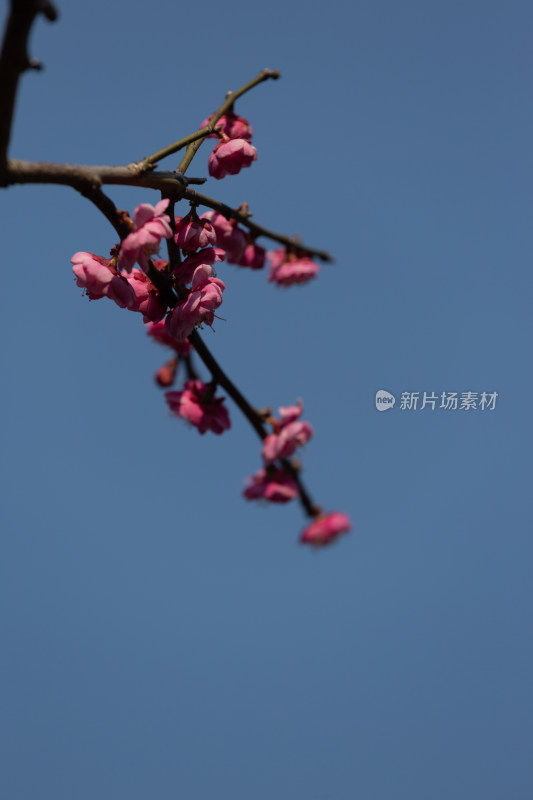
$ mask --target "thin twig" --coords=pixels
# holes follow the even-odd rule
[[[263,69],[257,76],[235,92],[229,92],[224,102],[216,112],[211,116],[210,125],[213,129],[216,124],[223,114],[231,108],[236,100],[245,93],[263,81],[270,79],[279,79],[281,73],[277,70]],[[188,146],[185,154],[177,170],[184,175],[194,156],[208,134],[197,139]]]
[[[147,168],[155,164],[164,158],[176,152],[199,139],[206,137],[214,131],[214,127],[212,123],[187,136],[165,147],[144,159],[140,163],[146,168]]]

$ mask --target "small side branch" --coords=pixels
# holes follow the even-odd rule
[[[255,237],[260,236],[264,236],[280,243],[289,249],[314,256],[325,262],[332,262],[333,258],[328,252],[308,247],[298,240],[279,234],[253,222],[249,217],[242,214],[238,211],[223,203],[193,190],[186,189],[183,194],[183,198],[198,204],[203,205],[217,211],[226,217],[234,219],[249,229],[250,233]]]
[[[141,164],[146,168],[149,168],[154,165],[162,159],[172,154],[177,152],[184,147],[195,142],[196,140],[205,138],[214,130],[213,125],[210,124],[187,136],[165,147],[146,158],[142,160]]]
[[[218,121],[233,105],[237,99],[260,83],[267,80],[280,78],[280,72],[276,70],[265,69],[257,75],[257,76],[235,92],[228,92],[226,99],[217,111],[212,116],[208,127],[212,133]],[[194,156],[201,145],[208,135],[207,133],[201,137],[197,139],[188,146],[185,154],[178,168],[179,173],[185,174]]]

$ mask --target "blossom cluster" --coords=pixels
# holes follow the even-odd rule
[[[235,115],[233,111],[229,111],[216,122],[216,131],[210,137],[218,138],[219,141],[209,157],[208,164],[209,174],[216,179],[221,179],[229,175],[236,175],[244,168],[250,167],[257,158],[257,149],[251,144],[252,134],[252,129],[248,121],[242,117]],[[209,124],[214,115],[203,121],[201,129]]]
[[[170,217],[164,213],[170,201],[166,199],[153,206],[149,204],[138,205],[135,210],[131,224],[131,233],[122,241],[118,257],[107,259],[89,252],[77,252],[71,260],[78,287],[85,289],[90,301],[106,297],[114,300],[120,307],[144,314],[142,320],[156,322],[162,320],[165,315],[167,305],[160,296],[147,274],[151,263],[157,268],[163,268],[166,262],[156,261],[151,262],[151,257],[158,252],[161,239],[171,237]],[[142,269],[133,268],[136,262]]]
[[[300,420],[303,409],[302,401],[298,401],[296,405],[279,408],[280,419],[273,418],[269,413],[266,419],[274,430],[264,438],[262,448],[263,467],[248,479],[247,484],[243,492],[245,499],[262,500],[275,503],[285,503],[299,496],[300,490],[298,483],[298,466],[287,460],[313,437],[313,429],[309,423]],[[326,515],[318,509],[314,521],[305,528],[300,537],[301,542],[317,547],[329,545],[340,535],[351,530],[351,524],[347,516],[337,511]]]
[[[107,258],[87,252],[78,252],[71,259],[77,283],[92,301],[107,297],[121,307],[142,314],[147,333],[154,341],[170,349],[173,356],[155,372],[156,383],[166,389],[165,398],[171,414],[185,420],[202,434],[210,431],[218,436],[229,429],[231,424],[224,398],[218,396],[215,375],[207,384],[200,380],[192,365],[193,348],[188,339],[195,329],[204,325],[212,327],[227,285],[215,274],[215,265],[222,261],[255,271],[262,270],[267,262],[270,268],[268,280],[280,286],[304,283],[316,277],[319,267],[297,244],[267,252],[233,217],[228,217],[214,209],[199,216],[193,201],[187,215],[171,218],[167,212],[170,200],[164,199],[155,205],[143,204],[136,207],[132,218],[124,217],[131,230]],[[302,496],[298,463],[289,459],[314,436],[310,423],[302,420],[303,407],[300,400],[296,405],[281,407],[277,419],[269,411],[260,417],[272,430],[263,437],[261,453],[263,466],[248,479],[243,494],[246,499],[282,504]],[[218,179],[235,174],[256,160],[258,151],[251,145],[252,129],[248,121],[231,110],[216,120],[212,137],[219,139],[208,161],[209,174]],[[301,534],[300,541],[315,546],[325,546],[350,529],[349,519],[338,511],[324,515],[319,508],[309,505],[305,508],[315,519]],[[157,257],[162,239],[171,240],[174,251],[181,254],[171,262]],[[186,377],[180,389],[173,389],[182,360],[185,364]],[[174,293],[175,302],[168,308],[169,293]],[[247,216],[247,205],[237,216],[241,219]],[[169,287],[162,296],[159,286]],[[211,116],[201,127],[210,124]]]
[[[267,262],[270,268],[268,280],[280,286],[288,286],[298,283],[303,284],[316,277],[320,267],[311,258],[301,253],[297,249],[291,250],[281,248],[268,252],[240,227],[235,219],[228,219],[220,212],[212,210],[202,214],[200,220],[209,223],[214,230],[216,247],[225,252],[225,260],[229,263],[253,270],[262,270]]]
[[[296,405],[279,407],[279,420],[268,413],[265,419],[271,426],[272,432],[263,439],[261,454],[264,466],[248,479],[243,495],[246,499],[264,501],[282,505],[300,496],[300,488],[297,477],[298,467],[287,460],[312,438],[313,430],[309,422],[299,420],[304,410],[300,400]],[[197,379],[187,379],[182,391],[166,391],[165,398],[171,413],[186,420],[202,434],[209,431],[219,435],[231,427],[229,415],[222,397],[216,397],[216,383],[205,384]],[[318,509],[315,519],[301,534],[300,542],[316,547],[322,547],[331,543],[352,528],[349,518],[340,512],[324,514]],[[167,331],[163,323],[147,325],[147,334],[157,342],[174,350],[177,354],[172,361],[175,371],[180,356],[189,357],[192,348],[183,349],[184,344],[175,340]],[[168,364],[155,374],[159,385],[168,386],[160,378],[160,374]]]
[[[284,503],[299,496],[300,492],[292,466],[288,471],[286,460],[295,454],[297,449],[307,443],[313,435],[311,424],[298,420],[303,411],[303,406],[300,400],[297,406],[281,407],[279,411],[281,419],[277,420],[268,413],[265,420],[271,425],[273,432],[264,437],[261,452],[264,466],[248,479],[248,484],[244,490],[243,494],[246,499],[264,500],[276,503]]]
[[[173,268],[172,276],[176,284],[188,288],[188,295],[179,301],[166,317],[167,330],[177,340],[185,340],[195,327],[213,324],[216,309],[221,305],[225,284],[216,276],[213,265],[222,260],[253,270],[262,270],[267,259],[266,250],[255,242],[237,223],[235,219],[228,219],[221,213],[211,210],[199,217],[194,206],[185,217],[175,217],[172,231],[169,216],[164,213],[170,202],[166,198],[153,206],[146,204],[139,205],[134,211],[131,233],[122,241],[117,257],[107,258],[88,252],[77,252],[71,260],[78,287],[85,289],[90,301],[107,297],[123,308],[142,313],[144,322],[158,322],[165,317],[167,306],[149,276],[150,268],[167,270],[169,261],[153,258],[158,252],[161,240],[171,238],[183,254],[183,261]],[[285,286],[305,282],[315,277],[319,268],[310,258],[285,249],[277,249],[268,254],[270,265],[269,281]]]

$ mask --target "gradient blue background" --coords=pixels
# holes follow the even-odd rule
[[[299,2],[178,4],[165,0],[143,5],[100,1],[63,4],[58,24],[37,23],[30,50],[47,68],[23,78],[10,155],[27,159],[119,164],[138,159],[193,130],[224,98],[266,66],[282,70],[283,80],[261,85],[237,106],[253,125],[259,160],[241,175],[205,185],[205,192],[235,205],[247,199],[258,222],[332,251],[337,260],[311,285],[280,292],[265,277],[222,264],[218,272],[227,284],[221,321],[205,340],[254,405],[278,407],[302,397],[316,436],[304,451],[305,479],[318,503],[350,513],[355,529],[335,547],[316,554],[296,544],[305,521],[299,506],[262,508],[241,500],[242,480],[260,466],[258,441],[232,406],[233,430],[221,438],[198,433],[170,416],[151,376],[167,355],[143,334],[141,319],[105,300],[89,303],[74,283],[69,260],[78,249],[107,254],[116,235],[94,208],[68,187],[13,187],[1,193],[3,288],[1,295],[2,368],[1,743],[0,795],[10,800],[122,798],[369,800],[529,800],[533,795],[531,419],[531,196],[533,115],[531,109],[532,2]],[[375,411],[374,394],[380,387],[392,391],[497,391],[495,411]],[[109,190],[121,209],[159,199],[147,190]],[[189,174],[206,176],[209,148],[204,144]]]

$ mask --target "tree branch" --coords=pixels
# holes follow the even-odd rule
[[[50,162],[36,162],[14,159],[8,159],[4,174],[4,179],[0,184],[5,187],[11,184],[30,183],[46,183],[68,185],[79,190],[85,185],[99,186],[103,184],[126,185],[156,189],[179,200],[188,184],[204,184],[205,178],[186,178],[177,172],[145,171],[140,163],[132,163],[125,166],[104,166],[61,164]]]
[[[253,236],[264,236],[269,238],[282,244],[289,249],[298,252],[302,252],[317,257],[325,262],[332,262],[333,258],[328,252],[308,247],[295,238],[288,237],[269,230],[252,221],[249,217],[221,202],[201,194],[193,190],[186,189],[182,196],[183,198],[208,207],[221,213],[227,218],[233,218],[249,229]]]
[[[290,249],[314,255],[326,262],[332,260],[328,253],[306,247],[296,240],[275,233],[253,222],[246,216],[222,203],[187,189],[188,184],[203,184],[205,179],[196,178],[188,179],[184,175],[198,149],[209,134],[216,130],[216,124],[240,96],[265,80],[280,78],[279,71],[265,69],[236,92],[229,92],[224,102],[211,118],[208,125],[153,154],[140,162],[118,167],[64,164],[25,161],[7,158],[19,79],[27,69],[41,69],[40,63],[28,56],[27,47],[30,30],[37,15],[41,13],[50,21],[57,19],[57,12],[50,0],[12,0],[0,56],[0,186],[5,187],[14,184],[55,184],[71,186],[94,204],[108,220],[122,241],[130,232],[130,226],[101,187],[105,184],[137,186],[159,190],[164,197],[170,198],[172,215],[174,202],[183,198],[204,205],[240,222],[255,236],[264,236],[279,242]],[[225,390],[248,420],[261,440],[268,436],[263,416],[255,410],[224,372],[203,341],[198,331],[194,330],[189,336],[189,340],[216,382]],[[148,276],[169,307],[173,309],[178,299],[169,274],[156,269],[150,260]],[[320,510],[312,502],[301,480],[299,466],[288,460],[281,460],[282,467],[291,475],[298,486],[300,502],[308,516],[315,517]],[[155,171],[153,167],[157,161],[187,146],[187,150],[177,171]],[[170,262],[179,261],[179,251],[172,241],[169,245]],[[194,374],[190,361],[187,362],[188,375]]]
[[[197,330],[194,330],[188,337],[189,341],[211,373],[216,382],[222,386],[248,420],[262,441],[268,435],[264,425],[263,420],[224,372],[205,344]]]
[[[57,11],[49,0],[12,0],[0,56],[0,185],[3,185],[2,178],[5,171],[18,84],[21,74],[28,69],[40,69],[42,65],[38,61],[29,57],[27,50],[28,39],[31,27],[37,14],[41,13],[52,23],[57,17]]]

